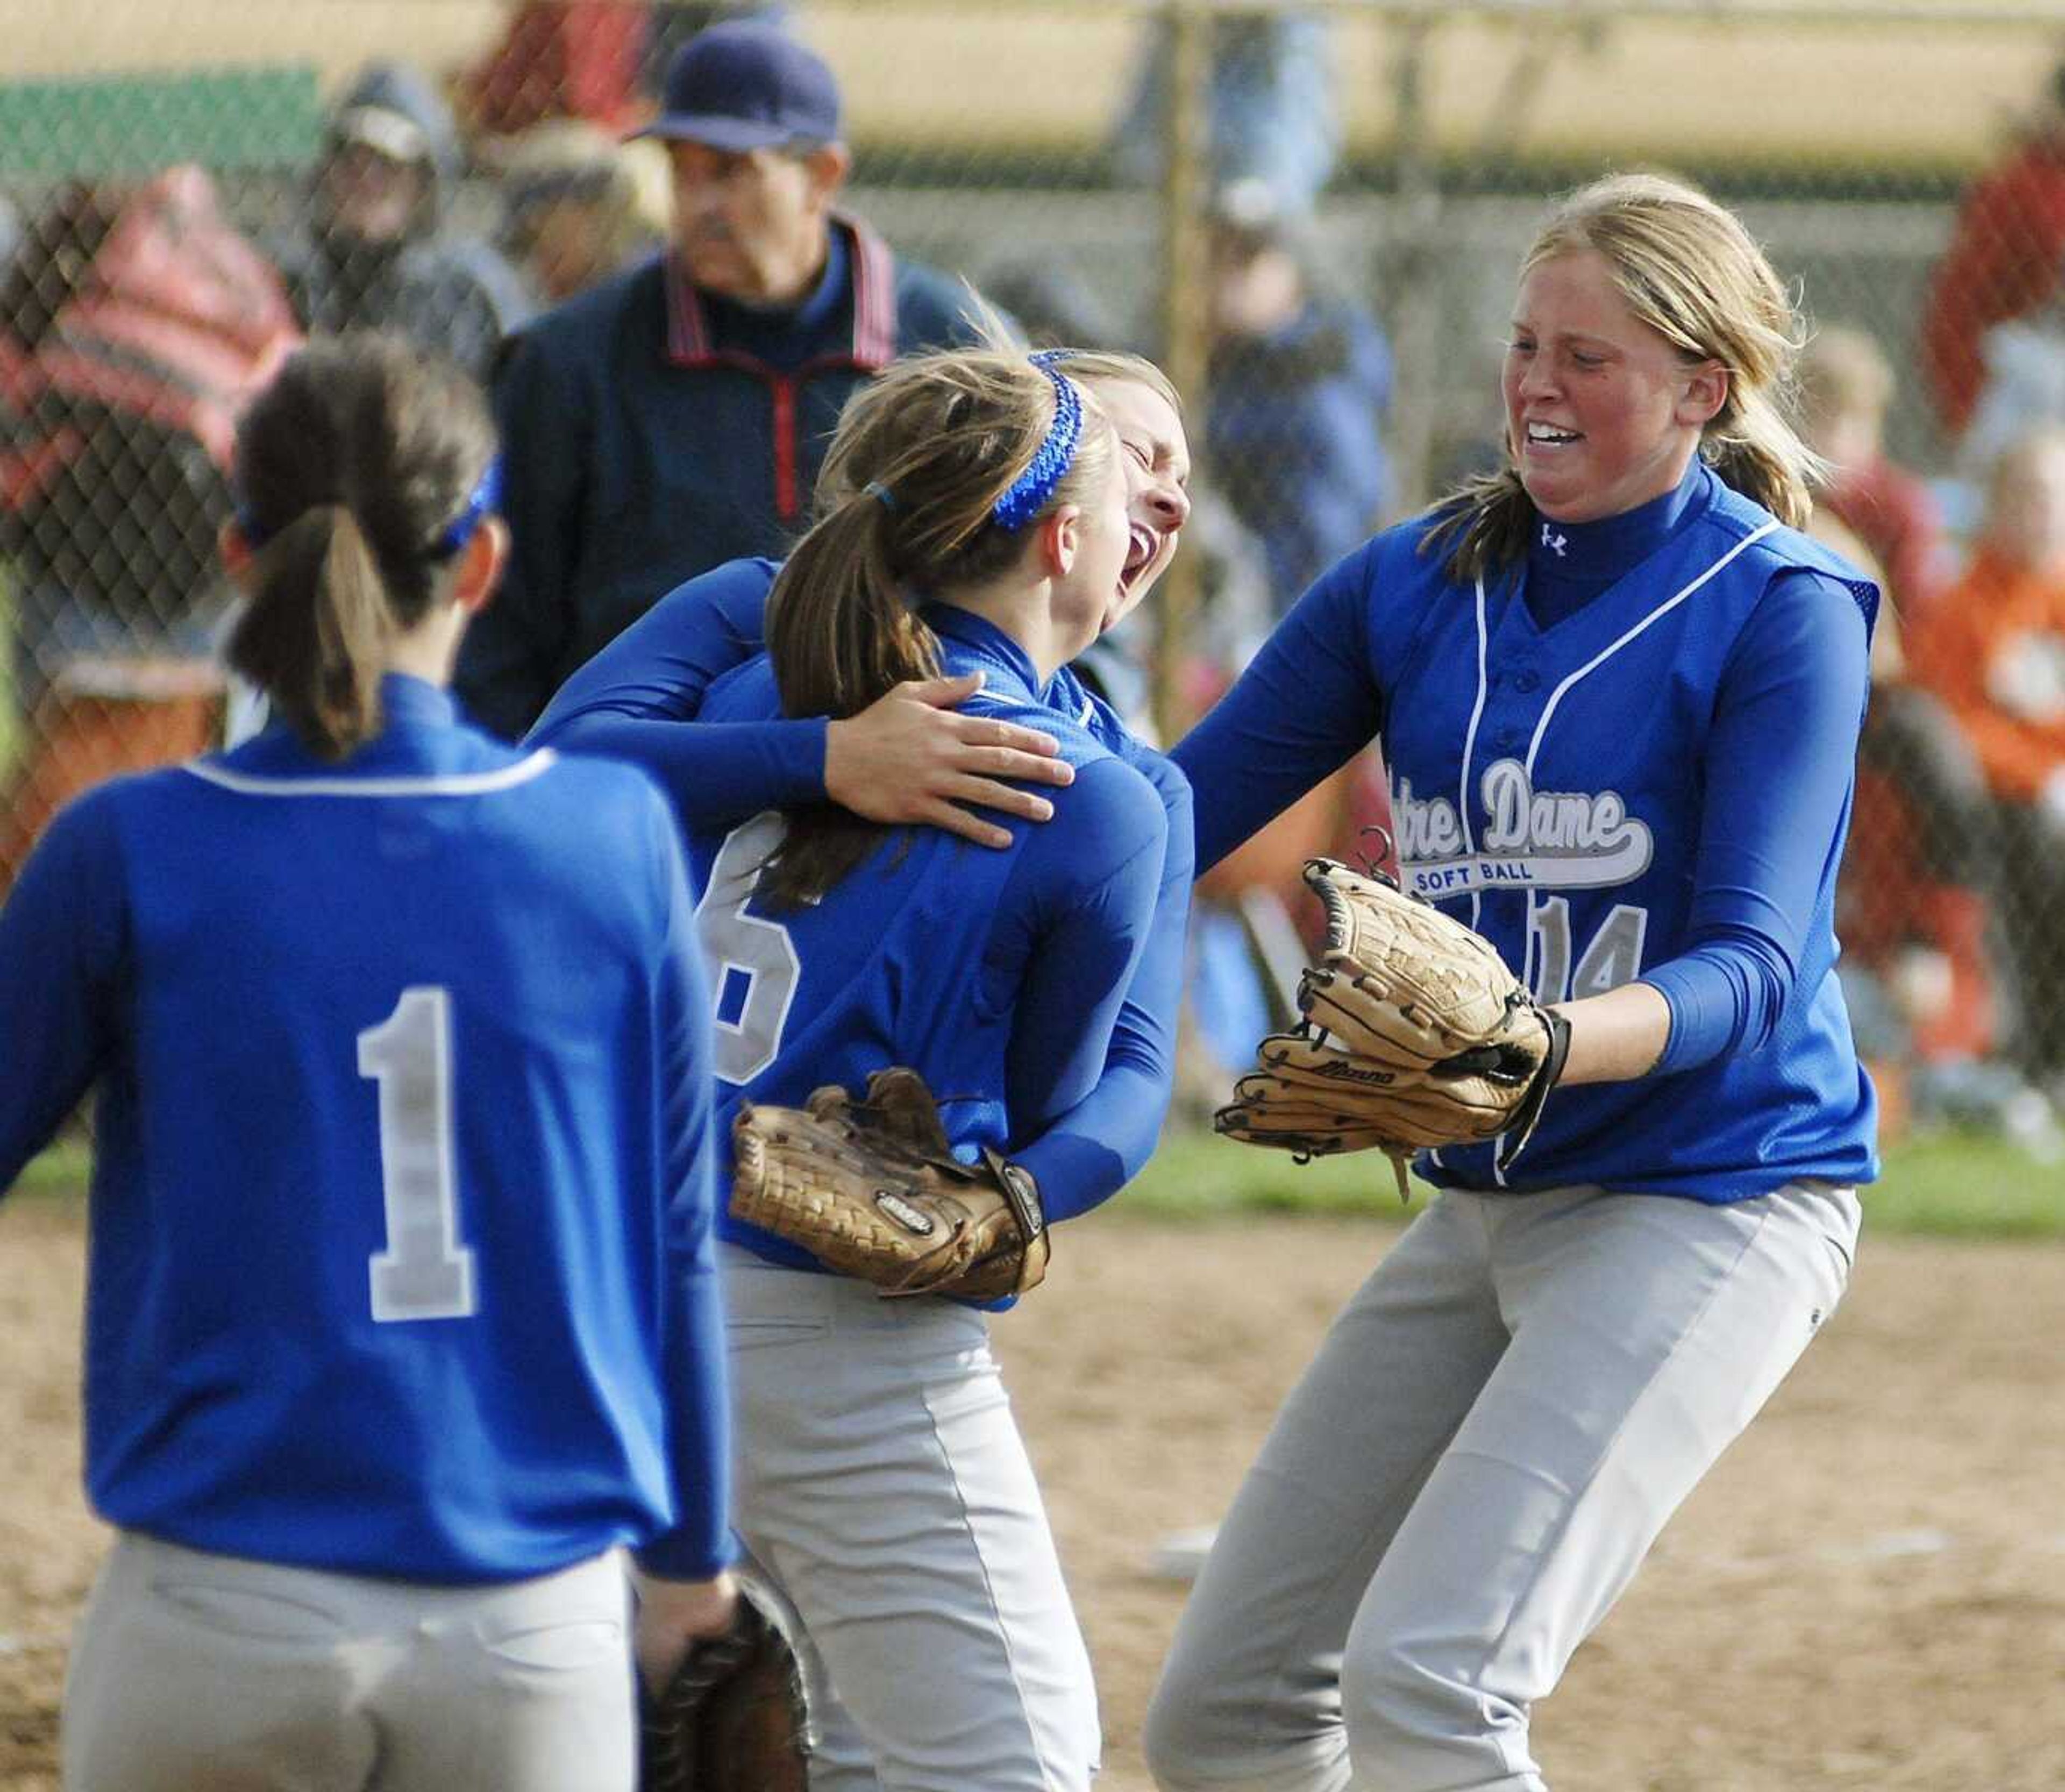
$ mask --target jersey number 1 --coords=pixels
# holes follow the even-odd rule
[[[450,993],[440,985],[405,989],[394,1010],[383,1023],[357,1034],[358,1073],[377,1082],[381,1167],[387,1248],[370,1259],[371,1313],[376,1322],[467,1317],[476,1311],[474,1253],[458,1243],[451,1102]]]

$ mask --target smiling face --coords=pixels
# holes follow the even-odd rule
[[[1534,265],[1521,281],[1501,383],[1513,463],[1536,508],[1554,520],[1579,524],[1623,513],[1674,489],[1683,478],[1706,423],[1719,409],[1727,391],[1725,372],[1714,362],[1689,362],[1663,334],[1637,318],[1614,283],[1606,259],[1589,249],[1554,256]]]
[[[1190,451],[1182,421],[1166,398],[1151,386],[1131,379],[1102,378],[1085,382],[1116,432],[1125,492],[1127,545],[1115,609],[1103,626],[1112,627],[1138,605],[1172,561],[1190,505],[1186,487],[1190,472]]]
[[[1064,507],[1057,516],[1066,518],[1069,556],[1052,587],[1051,613],[1062,658],[1073,658],[1129,609],[1127,568],[1133,546],[1128,459],[1116,439],[1106,439],[1102,467],[1095,472],[1079,504]],[[1086,407],[1085,429],[1111,427]]]

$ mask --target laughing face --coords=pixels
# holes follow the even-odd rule
[[[1084,429],[1102,435],[1101,463],[1074,502],[1051,513],[1049,525],[1069,546],[1065,558],[1056,560],[1049,602],[1055,644],[1062,659],[1074,658],[1109,626],[1113,610],[1122,603],[1125,567],[1132,552],[1128,483],[1117,443],[1105,421],[1086,407]]]
[[[1503,366],[1502,391],[1513,463],[1536,508],[1554,520],[1578,524],[1621,514],[1674,489],[1683,478],[1706,424],[1727,395],[1726,374],[1715,362],[1688,361],[1663,334],[1636,317],[1614,285],[1606,260],[1595,251],[1582,250],[1546,259],[1528,271],[1520,288]]]
[[[1166,399],[1152,386],[1134,380],[1103,379],[1085,382],[1116,431],[1125,483],[1128,547],[1116,594],[1103,627],[1113,627],[1136,607],[1170,563],[1190,507],[1186,487],[1191,468],[1182,422]]]

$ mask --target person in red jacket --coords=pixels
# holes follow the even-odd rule
[[[280,274],[227,216],[212,180],[198,166],[181,164],[134,185],[63,188],[30,220],[21,263],[0,293],[0,336],[12,336],[15,413],[0,456],[0,550],[12,587],[12,615],[4,644],[23,750],[0,785],[0,891],[4,891],[44,823],[76,792],[115,773],[185,758],[210,744],[223,683],[212,649],[231,595],[216,564],[216,536],[232,511],[229,470],[236,415],[301,339]]]
[[[2039,309],[2057,290],[2065,249],[2065,63],[2049,75],[2039,103],[2008,155],[1970,184],[1959,204],[1951,243],[1933,273],[1921,326],[1920,364],[1933,402],[1946,432],[1954,439],[1964,432],[1986,375],[1982,339],[1990,327]]]
[[[2026,1005],[2027,1067],[2041,1078],[2065,1073],[2065,941],[2055,920],[2065,900],[2065,429],[2052,427],[2027,435],[1999,459],[1989,486],[1984,520],[1969,567],[1911,632],[1908,650],[1916,675],[1949,706],[1975,750],[1999,819],[2008,900],[2007,928]]]
[[[1920,1067],[1971,1062],[2005,1048],[2013,1023],[1997,961],[2002,896],[1994,805],[1974,750],[1942,701],[1910,677],[1901,645],[1903,630],[1928,613],[1957,567],[1931,487],[1885,452],[1883,424],[1895,390],[1895,372],[1877,341],[1861,330],[1833,324],[1816,331],[1799,364],[1805,437],[1829,464],[1829,482],[1815,497],[1818,533],[1830,524],[1849,532],[1854,544],[1830,543],[1880,568],[1890,608],[1873,640],[1873,698],[1863,730],[1851,838],[1839,887],[1839,919],[1849,969],[1876,976],[1889,989],[1928,990],[1934,999],[1909,1004],[1904,1051]]]

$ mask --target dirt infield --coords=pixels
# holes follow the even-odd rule
[[[1849,1299],[1773,1405],[1681,1514],[1634,1592],[1584,1651],[1537,1725],[1538,1752],[1558,1792],[2053,1791],[2065,1782],[2065,1737],[2055,1699],[2065,1637],[2065,1406],[2060,1387],[2065,1251],[2055,1246],[1943,1244],[1869,1236]],[[1048,1288],[996,1327],[1024,1426],[1039,1462],[1101,1677],[1108,1741],[1105,1792],[1146,1792],[1137,1741],[1142,1709],[1183,1590],[1150,1572],[1154,1549],[1170,1534],[1210,1523],[1332,1310],[1396,1234],[1381,1223],[1146,1224],[1110,1216],[1069,1228]],[[0,1787],[53,1788],[63,1638],[103,1542],[78,1501],[75,1393],[82,1224],[71,1206],[30,1200],[0,1212]]]

